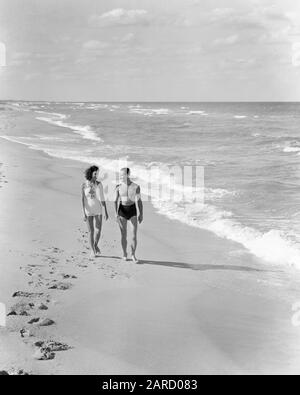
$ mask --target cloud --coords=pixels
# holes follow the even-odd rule
[[[111,44],[107,42],[104,42],[96,40],[92,40],[85,42],[82,44],[82,48],[80,52],[80,55],[75,62],[77,64],[87,64],[95,62],[99,57],[104,56],[107,52],[106,50],[111,47]]]
[[[15,52],[11,54],[9,64],[10,65],[14,66],[30,64],[34,62],[56,62],[63,61],[66,55],[62,52],[50,53],[43,52],[45,53],[33,52]]]
[[[211,11],[209,18],[210,22],[223,24],[228,25],[232,27],[238,27],[263,29],[269,25],[272,24],[292,23],[295,14],[282,11],[279,7],[273,5],[268,7],[257,7],[250,10],[245,9],[241,10],[236,8],[217,8]]]
[[[232,45],[236,44],[239,40],[239,36],[237,35],[232,35],[225,38],[216,39],[214,42],[214,45]]]
[[[213,22],[225,21],[229,18],[231,19],[236,15],[236,11],[234,9],[230,8],[217,8],[213,10],[212,11],[210,15],[210,20]]]
[[[128,43],[132,41],[135,37],[135,34],[133,33],[129,33],[125,35],[121,40],[122,43]]]
[[[101,15],[94,15],[90,17],[90,23],[96,25],[100,27],[117,26],[142,25],[146,25],[149,24],[151,18],[147,10],[139,9],[127,10],[120,8],[118,8],[105,13]]]
[[[183,49],[177,49],[179,50],[175,51],[175,55],[184,56],[191,56],[191,57],[199,55],[203,53],[203,49],[202,46],[198,45],[198,46],[182,48]]]
[[[295,67],[300,67],[300,42],[297,42],[293,44],[292,49],[292,65]]]
[[[93,51],[94,50],[101,50],[109,48],[110,44],[108,43],[95,40],[91,40],[84,43],[83,46],[84,49]]]

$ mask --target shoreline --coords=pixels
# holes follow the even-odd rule
[[[299,284],[300,276],[297,270],[263,264],[236,243],[221,239],[207,231],[190,227],[157,214],[150,204],[145,204],[145,222],[140,231],[138,256],[142,261],[141,265],[125,264],[117,258],[120,253],[119,232],[113,218],[113,210],[109,203],[110,221],[104,225],[102,246],[105,256],[93,263],[87,259],[85,226],[81,220],[79,193],[84,165],[79,162],[53,158],[41,152],[1,139],[0,156],[3,164],[1,171],[6,178],[5,188],[0,188],[0,205],[4,208],[0,234],[1,257],[0,300],[10,308],[16,301],[12,294],[18,291],[42,292],[43,296],[32,302],[36,305],[29,311],[30,316],[7,317],[7,329],[0,328],[0,370],[22,369],[34,374],[139,374],[180,374],[223,373],[228,374],[299,373],[300,330],[291,325],[291,305],[300,299]],[[51,338],[72,346],[70,350],[56,353],[54,361],[35,361],[32,356],[35,352],[34,342]],[[28,324],[31,318],[50,318],[56,323],[52,326],[42,329],[38,323]],[[18,331],[24,327],[33,329],[34,337],[23,340]],[[64,291],[48,288],[60,282],[72,284]],[[36,309],[37,304],[48,301],[48,310],[42,311]],[[77,277],[64,279],[63,275]],[[24,298],[18,302],[28,303]]]

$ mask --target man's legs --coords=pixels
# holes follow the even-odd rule
[[[138,225],[138,221],[137,216],[130,218],[130,221],[133,235],[132,236],[132,243],[131,247],[132,257],[134,262],[137,262],[136,254],[137,244],[137,237]]]
[[[123,257],[126,258],[127,258],[127,221],[125,218],[121,217],[119,217],[119,220],[118,220],[121,232],[121,241],[123,252]]]

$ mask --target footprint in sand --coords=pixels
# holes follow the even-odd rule
[[[29,338],[34,336],[34,334],[31,329],[26,329],[24,328],[20,330],[21,337],[24,338]]]
[[[72,348],[69,345],[55,341],[51,340],[47,341],[39,341],[34,344],[37,348],[37,349],[34,354],[34,358],[38,360],[53,360],[55,357],[55,352],[59,352],[66,351]]]
[[[38,326],[43,327],[45,327],[55,325],[55,322],[52,320],[47,318],[43,320],[38,324]]]
[[[49,341],[39,341],[35,343],[35,346],[41,348],[45,348],[53,352],[58,352],[70,350],[72,347],[64,343],[57,342],[52,340],[47,340]]]
[[[34,318],[32,319],[27,323],[31,325],[33,325],[31,324],[38,323],[40,320],[40,318]]]
[[[32,304],[30,304],[23,302],[18,302],[11,307],[10,312],[6,315],[9,316],[29,316],[32,308]]]
[[[30,314],[26,311],[21,311],[17,313],[15,310],[10,311],[7,315],[7,317],[14,316],[29,316]]]
[[[22,369],[12,369],[8,371],[0,371],[0,376],[26,376],[31,375]]]
[[[43,293],[35,293],[20,291],[18,291],[14,293],[12,297],[14,298],[17,297],[32,298],[39,297],[43,296]]]
[[[61,275],[63,278],[64,279],[76,279],[78,278],[74,275],[71,275],[62,273]]]
[[[56,254],[65,252],[61,249],[56,247],[48,247],[50,248],[46,248],[42,249],[43,252],[47,252],[47,253],[51,252]]]
[[[55,353],[50,351],[50,350],[42,348],[38,348],[40,349],[37,349],[33,356],[34,358],[34,359],[42,361],[53,360],[55,357]]]
[[[65,291],[70,289],[71,287],[72,289],[73,284],[69,283],[60,282],[60,283],[55,284],[48,288],[51,289],[60,290]]]
[[[41,303],[38,307],[38,310],[44,310],[42,311],[48,310],[48,308],[45,304]]]

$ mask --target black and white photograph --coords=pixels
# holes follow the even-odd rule
[[[300,375],[300,2],[296,0],[0,0],[0,375],[95,376],[111,377],[99,389],[135,392],[142,388],[149,390],[199,390],[198,375]],[[118,377],[161,377],[154,382],[118,381]]]

